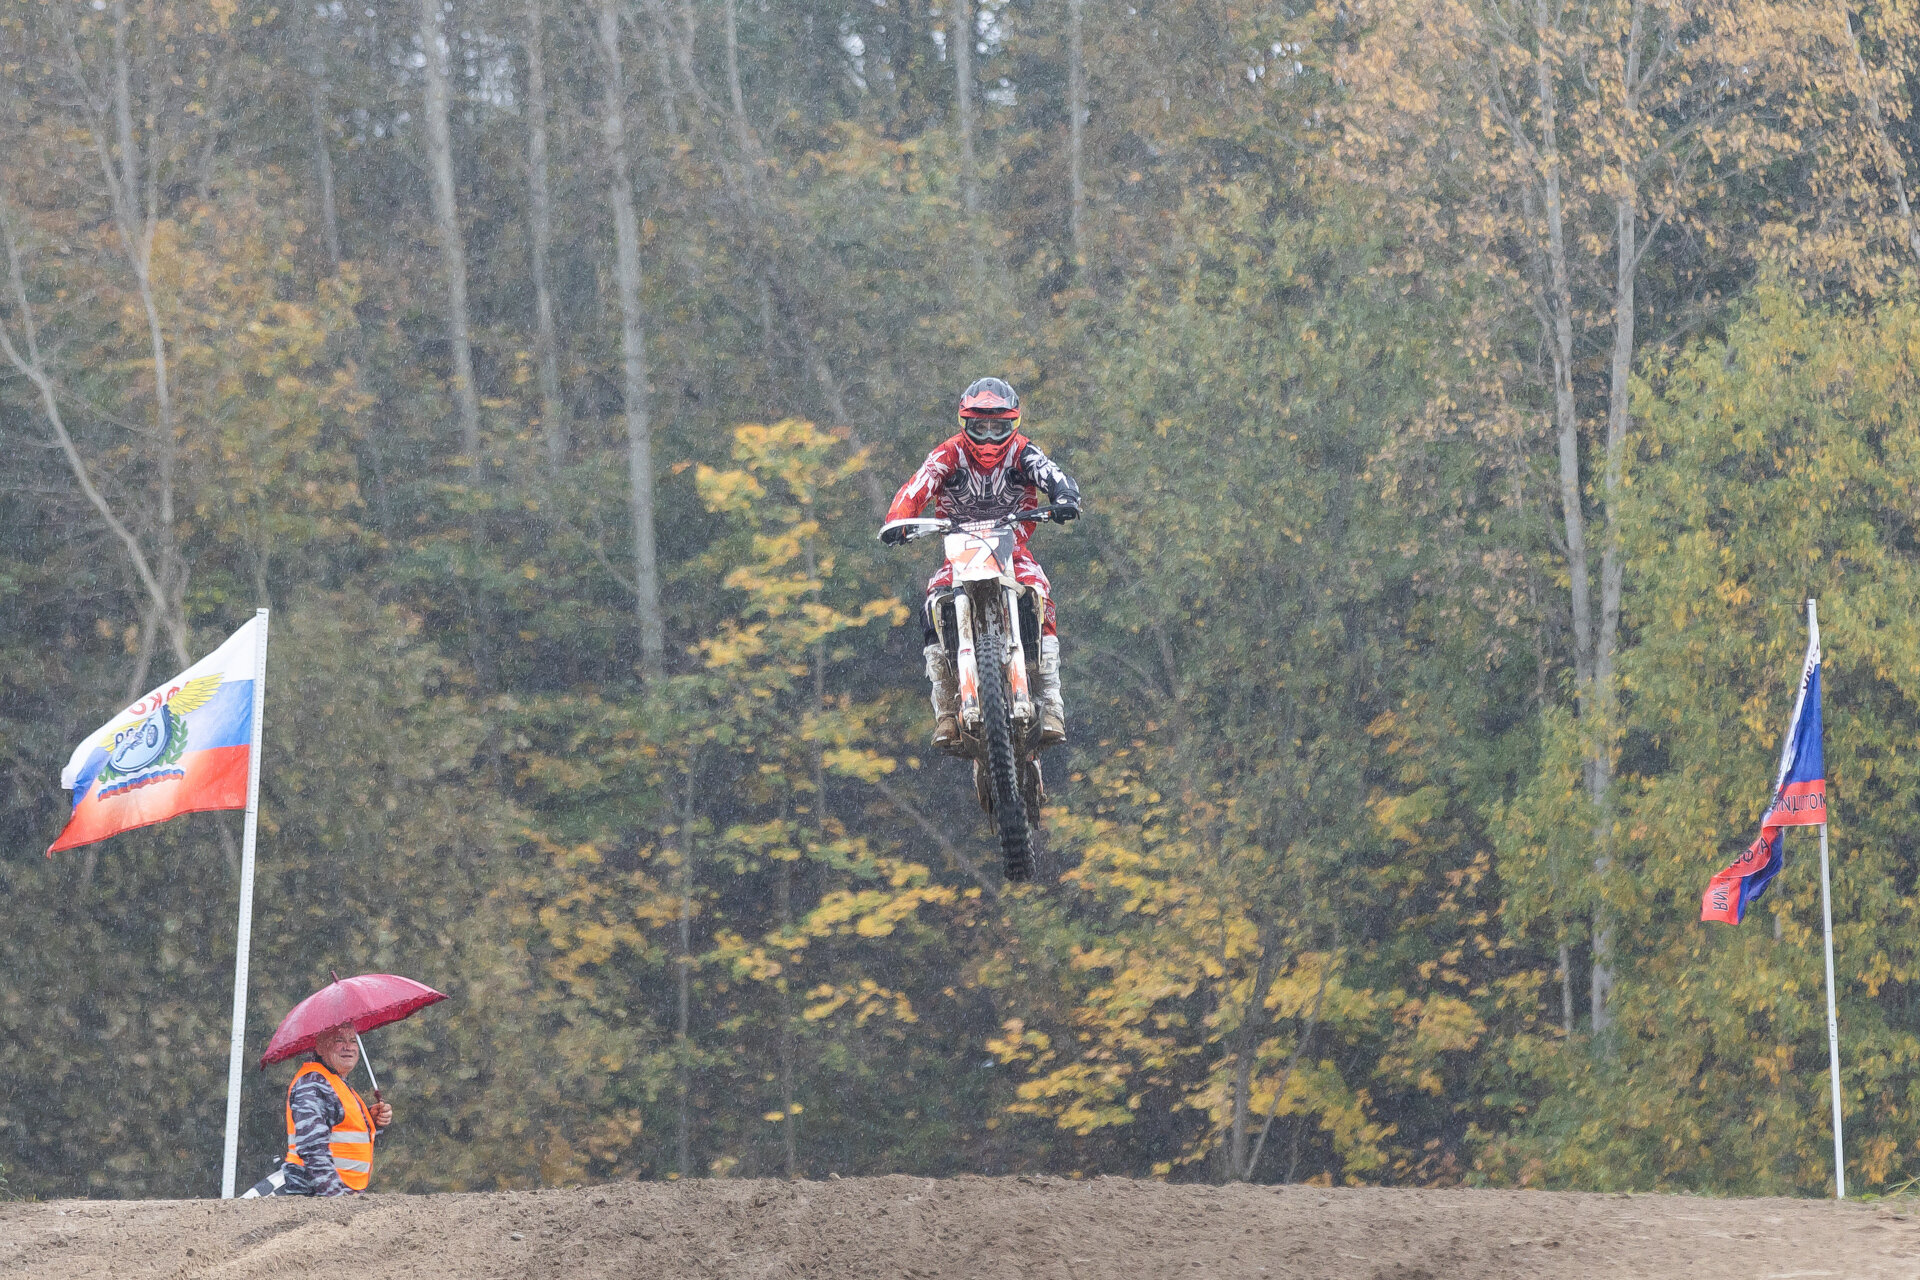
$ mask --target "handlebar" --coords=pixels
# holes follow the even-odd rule
[[[1059,504],[1049,504],[1022,511],[1018,511],[1005,518],[1008,522],[1012,523],[1026,520],[1051,521],[1054,513],[1061,508]]]
[[[900,541],[909,542],[932,536],[957,532],[963,524],[977,522],[932,518],[909,518],[890,522],[883,526],[878,536],[883,539],[888,531],[896,529],[905,530]],[[1018,523],[1030,521],[1038,522],[1051,521],[1055,512],[1060,509],[1059,504],[1049,504],[1012,512],[993,521],[995,528],[1009,528]]]

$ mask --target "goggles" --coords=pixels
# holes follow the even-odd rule
[[[969,418],[964,419],[965,432],[972,441],[984,444],[998,444],[1008,439],[1015,430],[1017,418]]]

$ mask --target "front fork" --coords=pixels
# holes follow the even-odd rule
[[[1010,658],[1009,668],[1012,697],[1012,717],[1017,723],[1030,724],[1034,715],[1018,609],[1018,593],[1014,587],[1006,586],[1004,590],[1004,616],[1007,620],[1006,630],[1009,638]]]
[[[963,725],[970,731],[977,731],[981,723],[978,672],[971,616],[970,600],[965,591],[954,594],[953,604],[956,633],[956,673],[960,688],[960,706]]]
[[[979,692],[980,669],[972,616],[972,600],[963,590],[954,594],[953,602],[956,637],[956,673],[959,685],[961,718],[968,731],[978,731],[981,723]],[[1030,725],[1034,712],[1027,663],[1019,622],[1017,589],[1003,585],[1003,615],[1008,621],[1005,629],[1008,652],[986,655],[989,662],[1008,661],[1011,693],[1011,715],[1015,721]]]

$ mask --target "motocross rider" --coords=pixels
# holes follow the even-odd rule
[[[1053,521],[1069,521],[1081,514],[1078,484],[1018,430],[1021,418],[1018,395],[1006,381],[990,377],[972,382],[959,401],[960,432],[939,444],[893,499],[880,537],[890,545],[904,541],[906,531],[894,522],[918,518],[930,499],[938,518],[966,521],[995,520],[1017,510],[1037,508],[1042,492],[1054,506]],[[1033,523],[1016,524],[1015,578],[1038,595],[1042,621],[1036,690],[1043,746],[1065,742],[1065,724],[1055,606],[1046,574],[1027,548]],[[950,657],[938,638],[934,622],[935,594],[952,585],[952,566],[944,564],[929,582],[923,610],[924,652],[936,722],[933,743],[938,748],[955,748],[960,744],[958,684]]]

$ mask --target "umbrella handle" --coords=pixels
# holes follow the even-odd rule
[[[360,1050],[360,1061],[365,1068],[374,1091],[376,1103],[381,1103],[381,1090],[373,1070],[359,1033],[356,1030],[356,1043]]]

